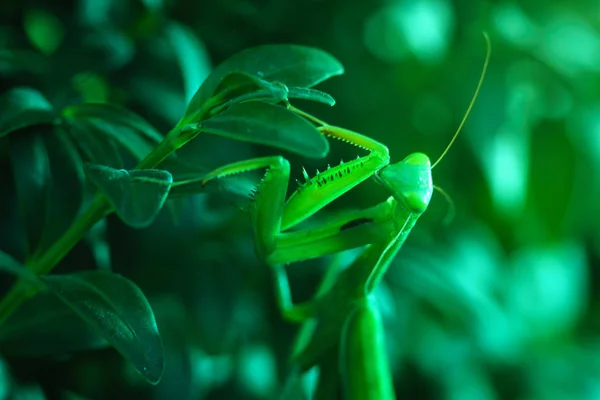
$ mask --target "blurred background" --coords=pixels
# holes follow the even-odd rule
[[[369,135],[387,145],[394,162],[417,150],[437,159],[449,141],[468,106],[481,71],[486,49],[482,31],[488,31],[493,45],[490,66],[481,93],[459,139],[434,172],[434,182],[448,193],[457,209],[453,219],[445,223],[451,205],[437,192],[377,292],[383,311],[398,398],[441,399],[600,399],[600,323],[598,271],[600,258],[600,2],[588,0],[577,1],[351,0],[239,0],[203,1],[149,0],[142,1],[100,0],[45,1],[25,0],[0,4],[0,92],[23,85],[38,89],[57,107],[84,101],[114,102],[140,114],[164,134],[181,118],[187,102],[215,65],[239,51],[264,43],[296,43],[324,49],[342,62],[347,72],[318,86],[336,99],[337,105],[297,104],[325,121]],[[134,231],[111,215],[68,255],[56,272],[107,267],[135,281],[153,304],[167,354],[165,376],[157,386],[148,385],[112,347],[72,353],[0,357],[0,399],[86,398],[279,399],[287,380],[285,361],[297,327],[283,322],[275,304],[270,271],[255,257],[249,221],[241,200],[223,195],[200,195],[180,200],[177,214],[165,209],[151,227]],[[305,159],[270,148],[214,137],[201,137],[180,152],[208,168],[265,154],[283,154],[291,161],[293,178],[300,178],[303,165],[309,172],[356,156],[357,149],[335,141],[326,160]],[[6,141],[0,140],[0,249],[19,253],[17,206]],[[309,299],[331,258],[291,265],[289,269],[295,300]],[[332,204],[325,212],[374,205],[387,197],[380,186],[368,181]],[[45,341],[43,330],[22,339],[23,348]]]

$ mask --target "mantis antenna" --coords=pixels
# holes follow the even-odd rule
[[[486,57],[484,63],[481,75],[474,94],[472,99],[466,112],[458,128],[452,138],[450,142],[440,156],[430,168],[432,169],[441,161],[453,144],[455,140],[459,134],[473,106],[478,95],[480,89],[482,85],[489,61],[491,53],[491,43],[487,32],[483,32],[486,41],[487,47]]]
[[[455,211],[456,209],[453,201],[449,194],[446,193],[441,187],[434,185],[433,184],[433,189],[439,192],[445,199],[448,204],[449,208],[445,217],[442,222],[443,225],[448,225],[453,219],[455,215]]]

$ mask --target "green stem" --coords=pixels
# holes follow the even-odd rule
[[[74,221],[68,229],[41,257],[32,259],[28,265],[32,272],[38,275],[48,274],[62,259],[83,237],[95,224],[111,212],[111,207],[104,196],[98,192],[85,212],[78,218]]]
[[[174,128],[164,138],[144,159],[139,162],[135,169],[145,169],[154,168],[160,164],[165,159],[185,143],[178,144],[176,142],[178,138],[180,130],[178,128]]]
[[[111,207],[104,195],[98,192],[85,212],[75,220],[64,234],[44,253],[31,259],[27,263],[28,268],[37,275],[48,274],[77,243],[84,237],[88,230],[112,211]],[[137,165],[135,169],[143,169],[154,168],[176,150],[194,137],[190,135],[179,135],[180,130],[175,127],[153,151]],[[0,326],[19,307],[22,302],[36,293],[29,283],[19,279],[0,301]]]
[[[28,268],[37,275],[43,275],[49,273],[58,263],[75,245],[86,233],[93,225],[99,221],[110,212],[110,206],[105,197],[98,193],[84,214],[77,218],[65,233],[45,252],[39,257],[33,258],[28,264]],[[20,304],[35,293],[30,283],[20,278],[0,301],[0,325],[17,309]]]

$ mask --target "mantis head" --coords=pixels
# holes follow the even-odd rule
[[[418,213],[423,213],[427,208],[433,193],[433,184],[431,172],[431,163],[429,157],[422,153],[417,152],[411,154],[401,161],[397,163],[391,164],[381,169],[377,175],[377,180],[386,187],[397,201],[403,203],[411,212]]]

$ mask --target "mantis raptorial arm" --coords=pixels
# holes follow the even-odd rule
[[[226,165],[211,172],[203,180],[203,185],[211,180],[242,172],[257,169],[266,169],[265,175],[257,188],[252,209],[256,249],[259,257],[271,265],[296,261],[303,259],[317,257],[368,244],[377,239],[376,228],[363,227],[358,234],[351,221],[358,221],[359,226],[364,219],[376,224],[386,220],[385,211],[371,210],[350,213],[338,222],[309,231],[299,232],[286,236],[284,232],[299,224],[339,197],[383,168],[390,162],[387,148],[375,140],[351,131],[331,126],[324,126],[319,128],[325,134],[369,150],[371,154],[331,168],[310,178],[306,175],[306,181],[285,201],[290,174],[289,162],[280,156],[252,159]],[[308,243],[306,237],[313,237],[313,233],[321,239]],[[289,256],[293,251],[311,255],[309,258],[304,255]]]

